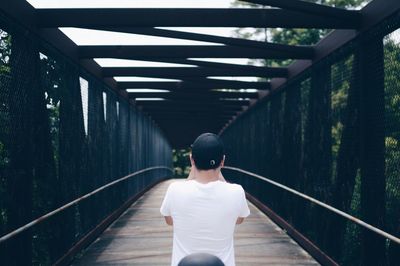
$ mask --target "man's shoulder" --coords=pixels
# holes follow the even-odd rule
[[[175,189],[179,189],[181,187],[185,186],[188,182],[185,180],[178,180],[171,182],[168,189],[170,190]]]
[[[237,192],[241,192],[244,191],[243,187],[241,185],[234,183],[229,183],[227,182],[225,186],[230,190]]]

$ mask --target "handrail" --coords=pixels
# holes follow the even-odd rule
[[[353,216],[333,207],[318,200],[284,185],[272,180],[262,176],[256,174],[236,167],[224,166],[224,170],[225,169],[236,171],[252,176],[276,186],[294,194],[314,203],[339,215],[362,226],[367,229],[372,231],[378,234],[399,244],[400,244],[400,239],[384,231],[365,222]]]
[[[74,205],[87,198],[92,196],[97,193],[107,188],[125,180],[132,177],[143,173],[149,171],[159,169],[166,169],[172,172],[174,171],[170,168],[165,166],[155,166],[140,170],[111,182],[88,193],[62,206],[36,219],[20,227],[5,235],[0,238],[0,244],[22,232],[34,226],[35,225],[40,223],[52,216]]]

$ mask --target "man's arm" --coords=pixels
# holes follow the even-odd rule
[[[241,205],[240,212],[239,210],[238,217],[236,223],[236,224],[240,224],[244,222],[245,217],[249,216],[250,212],[247,202],[246,198],[245,193],[242,187],[240,185],[240,197],[239,201],[240,201],[239,205]]]
[[[170,190],[173,190],[174,183],[173,183],[171,184],[170,184],[164,197],[163,201],[161,205],[160,210],[161,215],[165,218],[165,220],[168,225],[172,225],[173,223],[173,221],[171,215],[171,209],[173,198],[172,200],[173,192]]]
[[[171,216],[164,216],[166,223],[171,226],[173,225],[173,220]]]

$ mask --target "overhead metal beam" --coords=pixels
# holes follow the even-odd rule
[[[224,119],[229,120],[233,117],[237,115],[237,111],[233,112],[217,110],[209,111],[207,112],[203,110],[182,111],[178,110],[174,111],[175,110],[169,110],[168,112],[164,112],[164,110],[159,110],[146,108],[142,111],[147,113],[152,117],[160,119],[163,118],[174,117],[179,118],[177,117],[185,118],[189,120],[192,120],[196,118],[206,118],[218,120],[219,119]]]
[[[269,82],[255,82],[233,81],[228,80],[208,79],[200,79],[196,81],[169,82],[118,82],[118,88],[122,89],[137,88],[159,89],[174,90],[182,90],[199,89],[203,90],[210,89],[247,89],[252,88],[260,90],[267,90],[271,87]]]
[[[182,107],[166,106],[160,107],[158,106],[140,105],[143,111],[152,112],[157,112],[167,114],[179,112],[177,113],[183,113],[187,114],[194,113],[199,114],[197,113],[208,114],[217,114],[232,115],[236,115],[240,112],[243,111],[243,106],[245,107],[248,105],[238,105],[235,107],[225,107],[211,106],[207,108],[205,108],[199,105]]]
[[[357,28],[360,24],[359,17],[357,16],[341,19],[333,18],[325,16],[287,10],[277,9],[232,9],[234,8],[224,9],[162,8],[143,8],[107,9],[101,8],[99,9],[40,9],[36,10],[36,20],[39,27],[115,27],[222,27],[258,27],[262,28],[271,27],[294,28],[319,28],[342,29],[352,29]]]
[[[103,77],[126,76],[155,77],[164,78],[176,78],[198,77],[219,76],[228,76],[226,77],[241,76],[266,77],[286,77],[288,71],[284,68],[260,67],[253,67],[249,70],[243,69],[224,69],[200,67],[107,67],[102,69]]]
[[[155,114],[149,114],[152,118],[158,122],[159,121],[165,122],[168,121],[189,121],[194,120],[194,122],[200,122],[198,121],[205,122],[214,122],[218,123],[223,124],[230,120],[232,118],[231,116],[227,116],[226,118],[217,117],[209,115],[207,116],[199,116],[187,115],[189,116],[181,115],[174,115],[166,116]]]
[[[234,117],[239,113],[239,111],[219,110],[208,111],[202,110],[168,110],[168,112],[164,112],[164,110],[155,109],[149,108],[143,108],[142,111],[147,113],[156,118],[165,117],[174,117],[180,116],[189,118],[194,116],[199,117],[209,117],[227,119],[229,120]]]
[[[310,68],[312,64],[322,60],[333,52],[351,41],[356,39],[360,34],[370,30],[370,28],[378,24],[378,23],[400,11],[400,2],[397,0],[374,0],[367,4],[361,11],[363,19],[361,27],[357,30],[336,30],[331,32],[314,46],[316,55],[313,61],[305,60],[297,60],[288,67],[289,71],[289,75],[288,79],[294,79]],[[286,79],[275,78],[271,80],[271,91],[276,92],[285,88]],[[220,133],[238,120],[235,120],[245,113],[243,112],[222,129]],[[268,96],[259,100],[258,102],[265,101],[269,97]],[[247,111],[256,106],[258,104],[253,104]],[[271,93],[267,95],[274,95]]]
[[[247,71],[256,70],[261,67],[259,66],[250,65],[236,64],[225,63],[206,61],[201,60],[183,59],[155,59],[152,61],[159,62],[171,63],[175,64],[192,65],[202,67],[218,68],[223,69],[228,69],[243,70]],[[283,69],[287,69],[285,68],[280,68]]]
[[[169,110],[166,112],[162,112],[165,110],[149,109],[143,109],[144,111],[152,114],[152,116],[156,118],[167,117],[165,118],[176,116],[174,115],[179,115],[179,117],[194,117],[192,116],[207,118],[224,119],[228,119],[235,115],[236,115],[237,111],[223,110],[211,110],[207,111],[201,110]]]
[[[209,112],[214,113],[218,111],[228,115],[233,115],[243,110],[243,106],[246,107],[248,103],[242,103],[237,105],[227,106],[222,105],[224,104],[217,105],[213,105],[205,106],[201,104],[195,104],[191,106],[185,105],[187,106],[182,106],[177,104],[171,105],[164,105],[160,106],[147,104],[145,105],[138,104],[143,110],[152,111],[158,111],[167,113],[172,112],[182,112],[186,113],[195,112],[202,112],[206,113]]]
[[[41,29],[36,27],[36,10],[27,1],[21,0],[8,1],[4,0],[0,2],[0,10],[6,15],[13,19],[13,23],[17,22],[33,32],[36,35],[42,38],[46,42],[57,48],[62,53],[66,56],[73,62],[79,65],[89,73],[102,80],[110,87],[120,93],[122,97],[127,97],[123,93],[117,91],[116,81],[105,79],[105,81],[101,75],[101,67],[93,60],[88,60],[85,62],[80,62],[78,55],[78,49],[76,44],[61,31],[56,28]],[[3,29],[7,31],[7,25],[1,25]],[[11,29],[9,29],[10,33]]]
[[[210,101],[206,100],[200,101],[174,100],[156,101],[147,100],[145,101],[138,101],[135,103],[139,106],[149,107],[153,106],[159,108],[164,108],[187,109],[197,109],[201,108],[208,109],[217,107],[219,108],[239,110],[241,109],[241,106],[249,105],[250,101],[246,100],[235,101],[231,100],[226,100]]]
[[[150,112],[151,112],[158,117],[170,117],[174,115],[172,114],[178,113],[182,113],[182,116],[190,117],[194,114],[196,114],[198,118],[199,117],[206,117],[221,118],[225,119],[230,118],[235,115],[239,111],[233,110],[222,110],[224,109],[216,110],[205,111],[199,110],[176,110],[172,109],[167,111],[168,112],[163,112],[163,110],[154,109],[148,108],[150,109],[144,109]]]
[[[189,91],[185,92],[174,92],[170,93],[162,92],[143,92],[139,93],[135,92],[134,93],[130,92],[128,93],[129,97],[134,98],[147,98],[151,97],[158,98],[164,98],[173,100],[174,99],[186,99],[190,100],[197,99],[208,99],[229,98],[258,98],[259,94],[258,93],[240,92],[230,92],[208,91],[197,91],[193,92]]]
[[[221,126],[227,123],[231,118],[221,118],[190,116],[185,116],[177,115],[169,117],[161,117],[155,116],[152,114],[148,114],[159,124],[168,123],[172,123],[181,122],[179,123],[186,122],[187,124],[188,120],[197,126],[199,126],[199,124],[206,123],[208,126],[210,123],[214,123],[217,125]]]
[[[314,46],[315,50],[315,57],[313,61],[305,60],[297,60],[288,66],[289,72],[288,80],[294,78],[302,73],[302,72],[307,70],[313,64],[323,59],[327,56],[347,43],[357,38],[360,34],[370,30],[371,27],[382,21],[397,12],[400,12],[400,0],[375,0],[368,3],[361,11],[363,18],[362,26],[357,30],[336,30],[331,32]],[[286,80],[277,78],[276,80],[271,80],[273,90],[280,88],[281,86],[285,84]]]
[[[278,7],[287,10],[297,11],[306,13],[310,14],[314,14],[333,18],[344,19],[346,20],[355,18],[361,22],[362,16],[359,11],[349,10],[318,4],[304,1],[292,0],[240,0],[240,1],[252,3],[267,6]]]
[[[198,41],[225,44],[225,45],[264,49],[282,51],[290,51],[294,52],[307,53],[311,56],[313,55],[313,46],[296,46],[251,40],[241,38],[227,37],[212,35],[198,33],[178,31],[174,30],[154,28],[126,27],[90,27],[93,29],[117,32],[129,33],[162,37],[181,39]]]
[[[108,58],[131,59],[148,60],[164,58],[184,59],[189,58],[238,58],[279,59],[312,59],[312,55],[307,50],[303,51],[295,51],[289,50],[285,51],[271,50],[256,48],[251,48],[227,46],[191,46],[179,45],[175,46],[165,45],[159,45],[143,46],[139,45],[133,46],[114,46],[109,45],[105,46],[79,46],[79,54],[80,58]]]
[[[198,105],[202,105],[206,107],[212,107],[216,106],[223,107],[228,107],[226,108],[232,107],[236,108],[239,106],[247,104],[249,102],[246,100],[239,101],[225,100],[209,100],[207,99],[203,101],[172,100],[166,100],[160,101],[140,100],[136,101],[137,105],[142,105],[144,106],[149,105],[162,106],[160,107],[167,106],[171,106],[175,107],[176,106],[180,108],[191,107],[197,106]]]

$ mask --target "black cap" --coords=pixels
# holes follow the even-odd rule
[[[179,263],[178,266],[224,266],[224,263],[216,256],[210,254],[204,253],[196,253],[185,256]]]
[[[196,166],[200,170],[204,170],[215,169],[219,167],[224,155],[224,149],[223,144],[219,137],[215,134],[211,133],[204,133],[199,136],[194,142],[191,146],[192,148],[192,157]]]

